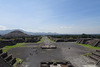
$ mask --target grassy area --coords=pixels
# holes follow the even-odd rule
[[[7,46],[3,47],[3,52],[5,52],[10,49],[12,48],[21,47],[28,47],[30,46],[25,46],[23,45],[27,43],[18,43],[15,45],[11,46]],[[15,66],[19,63],[22,63],[23,60],[19,58],[16,58],[16,62],[13,66],[13,67],[17,67]],[[41,43],[43,41],[43,37],[42,37],[39,42],[34,42],[37,43]]]
[[[43,41],[43,37],[40,39],[41,40],[35,43],[41,43]]]
[[[11,46],[7,46],[3,47],[3,52],[5,52],[10,49],[12,48],[21,47],[31,47],[29,46],[25,46],[23,45],[27,43],[18,43],[15,45]],[[43,40],[43,38],[40,38],[42,39],[38,42],[35,43],[41,43]]]
[[[23,60],[19,58],[16,58],[16,62],[13,66],[13,67],[17,67],[15,66],[19,63],[22,63]]]
[[[3,48],[3,52],[7,51],[9,49],[18,47],[22,47],[24,46],[22,45],[26,43],[18,43],[16,45],[10,46],[6,46]]]
[[[88,56],[92,54],[93,53],[88,53],[81,55],[82,56]]]
[[[51,42],[55,42],[53,41],[47,37],[47,39]]]
[[[74,43],[75,44],[88,48],[95,50],[100,50],[100,47],[94,47],[90,45],[86,44],[82,44]]]

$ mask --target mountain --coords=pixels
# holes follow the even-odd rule
[[[24,33],[30,35],[60,35],[58,33],[54,33],[48,32],[49,33],[41,32],[29,32],[19,29],[16,29],[12,30],[0,30],[0,35],[4,35],[16,30],[22,31]]]

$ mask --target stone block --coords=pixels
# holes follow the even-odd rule
[[[4,58],[7,57],[7,52],[5,52],[1,54],[0,57]]]

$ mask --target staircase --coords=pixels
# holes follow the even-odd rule
[[[96,52],[94,52],[90,55],[88,56],[95,61],[96,61],[97,65],[99,65],[100,67],[100,50],[96,50]]]
[[[0,49],[0,67],[12,67],[12,65],[16,62],[16,58],[12,57],[12,55],[8,55],[7,52],[4,52],[3,54],[2,49]]]

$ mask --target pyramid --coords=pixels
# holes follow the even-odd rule
[[[9,38],[14,37],[26,37],[30,36],[26,34],[21,31],[17,30],[13,31],[9,33],[4,35],[3,37]]]

